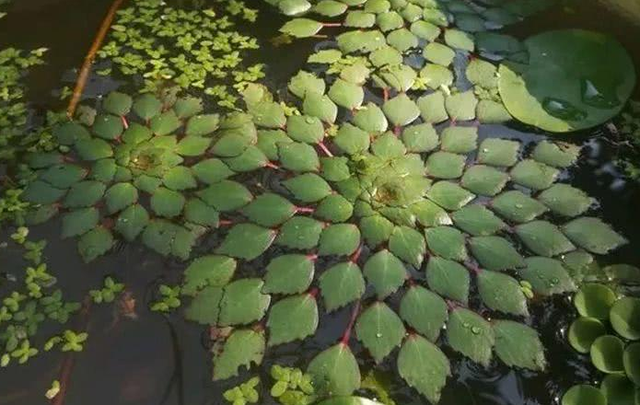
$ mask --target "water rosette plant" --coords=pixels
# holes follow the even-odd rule
[[[589,283],[582,286],[574,298],[574,304],[580,315],[572,324],[568,331],[568,339],[571,346],[580,353],[589,354],[594,367],[605,375],[600,384],[599,389],[588,385],[578,385],[571,388],[562,399],[562,405],[593,404],[612,405],[637,404],[640,400],[640,332],[640,299],[635,297],[619,295],[607,285],[595,283]]]

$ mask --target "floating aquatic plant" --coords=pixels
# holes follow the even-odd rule
[[[632,404],[637,403],[640,388],[640,343],[635,342],[640,339],[640,299],[619,294],[607,285],[594,283],[584,284],[574,298],[574,304],[580,316],[571,325],[568,332],[568,341],[574,349],[581,353],[589,354],[595,368],[606,375],[602,381],[599,389],[586,385],[578,385],[571,388],[562,399],[562,405],[595,404]],[[635,273],[636,281],[640,274],[640,269],[635,268],[628,274]]]
[[[226,9],[229,14],[253,21],[256,17],[256,11],[248,8],[241,1],[217,2],[216,8],[190,11],[172,7],[160,0],[135,0],[130,7],[119,10],[108,41],[97,54],[106,62],[98,73],[109,76],[114,70],[143,81],[142,92],[155,91],[167,82],[175,84],[184,89],[195,89],[212,97],[222,106],[230,108],[235,106],[235,89],[241,89],[249,82],[263,78],[262,65],[247,66],[243,63],[244,51],[258,48],[257,40],[234,30],[236,23],[228,16],[220,14]]]
[[[530,56],[527,64],[503,63],[500,67],[500,78],[499,83],[500,93],[509,112],[521,121],[552,132],[568,132],[595,126],[615,117],[622,109],[635,87],[636,81],[635,68],[630,57],[622,46],[612,37],[602,34],[581,30],[549,31],[529,38],[524,43]],[[608,63],[601,63],[605,57]]]

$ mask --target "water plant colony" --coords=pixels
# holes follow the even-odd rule
[[[606,375],[599,388],[581,384],[568,390],[561,404],[638,404],[640,379],[640,299],[633,297],[640,270],[628,265],[599,266],[600,258],[627,241],[597,216],[594,199],[563,180],[580,155],[581,146],[555,140],[553,134],[592,128],[619,115],[636,85],[635,69],[625,50],[607,35],[575,29],[547,32],[521,40],[498,31],[552,5],[541,0],[319,0],[264,0],[287,17],[279,42],[318,37],[315,51],[283,89],[259,84],[269,66],[247,62],[261,41],[237,31],[239,23],[256,21],[257,12],[239,1],[216,1],[186,10],[157,0],[132,0],[118,11],[93,69],[96,75],[126,77],[127,86],[64,114],[51,114],[36,128],[27,117],[24,69],[45,62],[45,51],[0,50],[0,142],[10,173],[0,205],[0,220],[24,253],[27,269],[4,283],[0,320],[0,366],[16,367],[45,351],[80,352],[91,338],[84,329],[65,329],[68,319],[86,316],[90,304],[126,303],[127,288],[112,274],[81,303],[67,301],[46,261],[46,241],[30,240],[28,228],[60,216],[62,238],[77,238],[78,252],[87,263],[109,253],[119,241],[138,243],[184,264],[180,281],[159,287],[149,308],[168,316],[181,316],[203,326],[211,340],[212,378],[217,381],[236,377],[238,385],[224,392],[224,399],[237,405],[258,402],[262,391],[283,404],[372,402],[352,395],[373,392],[379,402],[394,403],[373,376],[360,373],[383,363],[430,403],[437,403],[452,371],[449,356],[463,356],[484,367],[497,360],[509,367],[543,372],[547,364],[544,347],[528,313],[532,302],[553,295],[572,295],[579,315],[566,333],[573,349],[590,354],[594,366]],[[251,376],[274,347],[313,338],[322,322],[340,310],[348,314],[341,339],[319,348],[304,370],[284,364],[271,366],[269,382]],[[483,135],[482,127],[515,120],[548,132],[549,137],[526,147],[518,140]],[[62,403],[69,379],[55,380],[46,395]],[[43,325],[61,324],[54,336],[42,336]]]

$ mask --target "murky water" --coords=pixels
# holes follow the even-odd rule
[[[178,281],[184,265],[161,257],[138,245],[124,245],[114,253],[90,266],[83,265],[76,253],[76,241],[60,240],[58,221],[33,229],[33,237],[49,239],[46,255],[49,266],[59,278],[60,286],[79,301],[88,286],[94,286],[107,274],[116,274],[132,291],[137,300],[137,321],[120,319],[107,307],[96,307],[91,311],[89,327],[90,338],[85,350],[77,359],[66,405],[176,405],[221,404],[220,393],[247,376],[220,384],[210,382],[210,361],[202,328],[184,322],[179,316],[165,317],[146,310],[152,292],[158,283]],[[537,325],[546,348],[550,368],[544,373],[511,370],[496,362],[486,370],[443,346],[452,363],[454,372],[443,394],[442,405],[552,405],[571,384],[587,381],[594,374],[584,357],[569,349],[562,334],[572,319],[573,311],[568,299],[560,298],[532,305],[530,323]],[[47,65],[35,68],[29,76],[29,97],[37,117],[47,110],[64,107],[55,91],[75,81],[74,69],[80,65],[110,1],[104,0],[14,0],[7,17],[0,21],[0,48],[11,46],[26,48],[48,47]],[[568,181],[598,199],[601,206],[598,213],[632,242],[606,259],[612,262],[640,263],[640,226],[637,207],[640,202],[640,186],[620,179],[611,162],[613,149],[608,143],[596,139],[605,129],[594,130],[568,136],[564,139],[585,144],[586,149],[578,165],[566,175]],[[619,39],[640,67],[640,28],[621,20],[594,2],[581,2],[572,7],[570,2],[568,7],[559,7],[510,29],[511,33],[520,37],[555,28],[584,28],[609,32]],[[63,356],[59,352],[40,355],[23,367],[12,367],[9,372],[0,371],[0,405],[33,405],[45,403],[44,392],[57,374]],[[275,360],[304,366],[318,350],[338,340],[349,316],[347,310],[338,311],[321,324],[315,339],[284,345],[271,352],[265,361],[267,367]],[[290,45],[275,47],[265,40],[259,56],[268,66],[268,84],[277,88],[285,87],[287,79],[301,68],[317,40],[297,41]],[[264,6],[262,0],[246,0],[262,10],[258,23],[242,28],[263,39],[274,36],[284,19]],[[515,124],[510,126],[481,126],[480,137],[495,136],[521,139],[525,144],[545,136]],[[406,405],[426,402],[391,373],[392,391],[396,403]],[[119,84],[111,80],[97,79],[90,82],[87,92],[89,96],[107,92]],[[5,252],[1,270],[10,272],[22,268],[20,252]],[[389,371],[395,366],[389,359],[381,368]],[[369,359],[360,365],[365,370],[375,365]],[[362,347],[354,343],[353,352],[362,353]],[[256,262],[254,271],[264,264]],[[265,390],[261,398],[270,398]]]

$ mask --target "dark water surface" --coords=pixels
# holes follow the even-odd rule
[[[77,357],[66,405],[179,405],[222,404],[220,393],[248,377],[246,372],[236,380],[215,384],[210,381],[210,357],[202,328],[183,322],[179,316],[166,317],[147,311],[147,305],[158,283],[178,281],[184,264],[165,259],[136,244],[120,246],[117,251],[87,266],[82,263],[76,252],[76,241],[59,239],[59,222],[54,222],[31,230],[33,238],[46,238],[50,243],[45,252],[47,262],[65,292],[79,301],[87,289],[99,284],[105,274],[114,274],[131,289],[137,301],[137,320],[122,319],[107,306],[96,307],[91,311],[89,327],[90,338],[83,353]],[[589,382],[590,376],[597,376],[585,361],[586,357],[575,353],[564,341],[563,333],[575,315],[568,298],[558,297],[553,300],[532,304],[530,323],[540,330],[550,367],[545,373],[512,370],[496,362],[486,369],[469,361],[442,345],[452,362],[454,373],[443,393],[442,405],[554,405],[564,391],[577,382]],[[9,15],[0,21],[0,47],[13,46],[26,49],[44,46],[50,48],[45,66],[35,68],[28,78],[29,98],[37,114],[65,106],[57,98],[57,92],[65,85],[73,86],[75,69],[80,66],[110,2],[106,0],[15,0],[8,9]],[[602,206],[596,212],[629,239],[631,243],[606,259],[612,263],[640,264],[640,214],[640,187],[620,179],[612,164],[612,146],[596,138],[606,133],[605,128],[566,137],[587,146],[578,164],[567,173],[568,182],[596,197]],[[621,20],[593,2],[583,1],[568,12],[561,7],[533,18],[510,31],[521,38],[541,31],[560,28],[587,28],[611,33],[625,45],[640,67],[640,28]],[[0,370],[0,405],[34,405],[47,403],[44,393],[58,373],[63,356],[58,352],[39,355],[25,366]],[[285,362],[302,367],[321,349],[338,340],[349,317],[347,308],[332,315],[320,325],[316,338],[275,348],[265,359],[266,365]],[[284,87],[288,78],[301,68],[317,41],[312,38],[276,48],[263,39],[259,58],[268,65],[268,84],[276,88]],[[284,19],[262,5],[262,0],[246,0],[248,5],[262,9],[258,23],[243,28],[259,38],[266,39],[275,36]],[[545,135],[517,125],[480,127],[480,135],[519,138],[525,143],[541,139]],[[393,397],[398,405],[427,403],[390,372]],[[7,251],[0,264],[2,271],[19,271],[23,266],[19,252]],[[111,80],[100,79],[91,81],[86,93],[91,96],[109,91],[119,84]],[[355,342],[352,347],[358,358],[365,359],[361,369],[366,370],[375,365]],[[390,371],[394,366],[390,356],[382,368]],[[251,265],[249,272],[263,268],[264,262]],[[270,404],[266,390],[260,398]],[[206,241],[200,248],[203,252],[212,241]]]

